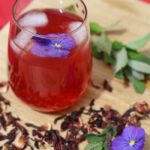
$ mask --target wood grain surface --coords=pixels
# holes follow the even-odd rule
[[[88,16],[90,21],[94,21],[98,22],[103,25],[108,24],[121,18],[121,22],[116,29],[116,32],[110,32],[109,36],[113,39],[117,39],[122,41],[127,42],[133,39],[135,39],[144,35],[150,31],[150,6],[146,4],[136,0],[86,0],[86,2],[89,12]],[[124,85],[118,80],[113,77],[113,73],[111,68],[104,63],[98,60],[93,59],[93,73],[92,78],[100,84],[102,83],[104,79],[109,80],[114,89],[112,93],[105,91],[101,90],[97,90],[89,86],[89,87],[79,103],[78,103],[72,108],[62,113],[70,112],[72,110],[76,109],[81,106],[86,106],[92,98],[95,98],[97,106],[102,106],[105,104],[111,104],[114,108],[119,110],[122,114],[129,106],[129,105],[137,101],[147,101],[150,105],[150,83],[147,83],[147,88],[144,94],[140,95],[141,94],[136,94],[132,86],[128,87],[124,87]],[[43,114],[35,111],[30,108],[17,99],[11,91],[4,95],[11,100],[12,104],[11,108],[12,112],[23,119],[23,121],[29,121],[40,125],[48,122],[52,122],[55,117],[61,114]],[[7,80],[7,42],[9,29],[9,25],[6,25],[2,31],[0,31],[0,81]],[[147,135],[147,139],[146,144],[144,150],[150,150],[150,120],[143,120],[141,126],[145,128]],[[145,48],[141,50],[146,54],[150,56],[150,44],[147,44]],[[81,150],[85,149],[84,148],[84,143],[81,147]]]

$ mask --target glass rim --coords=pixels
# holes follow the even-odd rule
[[[21,30],[25,30],[25,31],[30,33],[31,34],[36,37],[44,38],[45,39],[50,39],[46,36],[48,35],[45,35],[34,33],[33,32],[28,30],[28,29],[25,28],[20,26],[17,19],[16,20],[15,13],[17,2],[20,0],[15,0],[15,1],[12,7],[12,18],[16,26]],[[70,35],[71,35],[78,31],[83,26],[86,24],[88,13],[87,7],[84,1],[82,0],[79,1],[83,4],[85,11],[85,13],[83,21],[78,27],[73,30],[69,32],[66,33]],[[50,38],[56,38],[61,37],[61,35],[57,35],[56,33],[56,36]],[[62,34],[64,33],[59,33]],[[52,34],[54,34],[53,32]]]

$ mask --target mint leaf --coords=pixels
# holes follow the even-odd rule
[[[120,80],[124,80],[125,78],[123,71],[124,70],[121,70],[115,74],[115,77]]]
[[[97,47],[93,41],[92,43],[92,53],[94,57],[100,59],[101,57],[102,59],[101,52],[99,52]]]
[[[109,30],[114,27],[118,25],[120,22],[120,20],[118,20],[110,24],[105,27],[104,28],[105,31]]]
[[[108,126],[104,129],[103,134],[108,134],[109,132],[109,135],[114,136],[112,137],[116,136],[117,132],[117,128],[114,126],[110,124],[108,125],[106,125]]]
[[[126,49],[124,46],[120,51],[116,52],[116,57],[115,55],[116,59],[115,69],[115,73],[116,73],[122,69],[126,66],[128,62],[128,58]]]
[[[131,77],[130,80],[133,84],[136,91],[136,92],[140,93],[144,93],[145,89],[145,85],[144,82],[134,78],[135,77]]]
[[[139,72],[147,74],[150,74],[150,65],[145,63],[134,60],[129,60],[128,65],[133,69]]]
[[[85,150],[102,150],[103,149],[102,144],[103,143],[92,143],[88,144],[85,148]]]
[[[146,43],[150,41],[150,34],[148,34],[143,37],[134,41],[127,44],[125,45],[129,48],[134,49],[138,49],[143,48]]]
[[[118,20],[104,27],[95,22],[90,22],[90,32],[93,33],[99,34],[108,30],[109,30],[114,27],[119,23],[120,23],[120,20]]]
[[[115,58],[111,55],[109,55],[105,53],[103,54],[103,58],[106,63],[110,63],[110,64],[114,65],[116,62]]]
[[[132,73],[133,77],[139,80],[144,80],[145,79],[145,75],[142,73],[138,72],[134,70],[132,70]]]
[[[126,45],[119,41],[117,41],[111,42],[111,41],[108,37],[105,31],[110,28],[116,25],[115,23],[108,26],[104,27],[95,23],[91,23],[91,32],[100,33],[102,33],[100,35],[96,36],[95,37],[101,37],[98,39],[96,39],[92,41],[93,51],[93,55],[97,58],[101,59],[107,63],[112,64],[115,70],[115,74],[116,78],[123,80],[129,79],[128,80],[133,83],[135,89],[138,93],[142,93],[145,89],[145,87],[144,83],[145,79],[149,78],[150,74],[150,58],[138,51],[138,49],[143,47],[150,39],[150,33],[145,36],[139,39],[134,41],[127,44]],[[126,69],[130,72],[130,76],[126,73]],[[92,38],[94,38],[94,37],[93,35]]]
[[[87,141],[90,143],[97,143],[101,142],[105,140],[105,135],[100,134],[102,135],[89,134],[86,136]]]
[[[124,47],[123,43],[122,43],[119,41],[114,41],[112,44],[112,50],[116,51],[120,51],[119,50],[123,48],[121,47]]]
[[[71,5],[67,7],[64,9],[71,12],[76,12],[76,9],[74,5]]]
[[[129,81],[132,82],[133,85],[135,90],[136,90],[136,92],[141,94],[144,93],[145,89],[145,85],[144,82],[134,78],[131,73],[131,72],[130,68],[126,68],[125,73]]]
[[[146,56],[145,56],[141,53],[136,51],[130,50],[128,50],[128,55],[129,59],[134,60],[135,60],[139,61],[144,62],[150,65],[150,58]]]
[[[109,150],[109,145],[107,139],[104,143],[103,148],[103,150]]]
[[[117,132],[116,126],[115,128],[113,125],[109,125],[103,130],[102,134],[88,134],[86,137],[87,140],[89,144],[86,146],[85,150],[109,150],[109,146],[110,146],[109,144],[114,136],[116,136]]]
[[[104,31],[104,28],[98,24],[94,22],[90,22],[90,32],[93,33],[97,33],[98,34]]]
[[[112,48],[112,44],[110,40],[105,33],[102,33],[102,34],[98,40],[94,40],[93,43],[97,49],[98,52],[105,52],[105,53],[110,55]]]

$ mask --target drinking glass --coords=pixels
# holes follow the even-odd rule
[[[87,9],[85,3],[81,0],[32,0],[30,4],[22,11],[20,11],[23,6],[26,5],[26,0],[16,0],[13,6],[12,13],[12,19],[10,27],[8,50],[8,71],[9,83],[11,88],[17,97],[37,111],[46,112],[53,112],[63,110],[73,105],[78,101],[85,91],[88,85],[90,78],[92,66],[92,58],[90,41],[89,32],[87,24]]]

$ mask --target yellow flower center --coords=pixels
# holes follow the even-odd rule
[[[129,144],[131,146],[135,145],[135,141],[133,140],[131,140]]]
[[[55,43],[55,47],[57,48],[61,48],[61,44]]]

